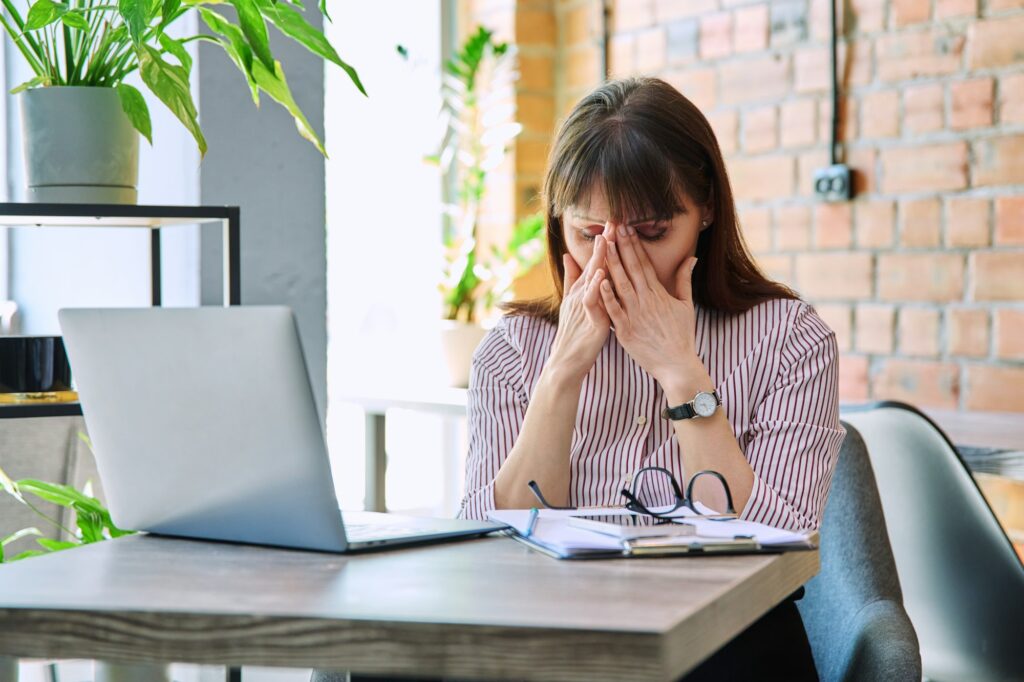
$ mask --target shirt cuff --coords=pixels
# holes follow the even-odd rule
[[[495,509],[494,492],[494,481],[466,495],[463,500],[457,518],[463,519],[485,521],[487,520],[487,512]]]

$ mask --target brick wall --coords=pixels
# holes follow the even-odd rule
[[[725,154],[746,240],[763,268],[813,302],[837,333],[841,351],[841,397],[847,400],[898,398],[927,407],[1024,412],[1024,135],[1024,0],[837,0],[840,4],[840,76],[843,88],[839,127],[846,162],[855,169],[856,199],[846,204],[821,204],[812,197],[812,173],[828,163],[831,105],[829,74],[829,0],[609,0],[609,64],[612,75],[655,74],[674,84],[707,114]],[[534,45],[554,33],[553,59],[537,68],[553,68],[550,116],[559,117],[602,78],[602,5],[600,0],[507,1],[482,4],[545,12],[554,19],[554,30],[534,35],[519,21],[517,40]],[[543,131],[538,126],[529,158],[540,158]],[[523,74],[531,83],[542,80],[524,63]],[[530,185],[538,176],[532,166],[522,181]]]

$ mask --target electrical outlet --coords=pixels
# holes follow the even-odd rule
[[[817,198],[827,202],[841,202],[850,200],[853,196],[852,173],[850,167],[844,164],[835,164],[825,168],[817,169],[814,173],[814,191]]]

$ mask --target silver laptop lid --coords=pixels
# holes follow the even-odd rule
[[[60,323],[107,500],[115,523],[124,528],[176,535],[343,552],[346,543],[322,430],[292,312],[287,307],[229,307],[60,310]]]

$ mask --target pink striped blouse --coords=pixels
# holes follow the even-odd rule
[[[741,517],[788,529],[819,527],[844,431],[839,422],[837,347],[834,333],[806,302],[781,299],[764,302],[742,315],[727,315],[697,307],[696,331],[697,351],[715,384],[736,437],[756,476],[752,493]],[[611,334],[583,383],[569,457],[571,470],[569,504],[577,506],[622,505],[621,490],[639,468],[655,465],[670,469],[681,483],[685,480],[680,449],[671,423],[659,414],[667,402],[657,382],[636,363]],[[541,319],[525,316],[506,316],[489,332],[474,353],[468,399],[469,449],[466,466],[466,489],[459,516],[482,520],[494,506],[494,479],[518,436],[532,394],[548,356],[557,327]]]

